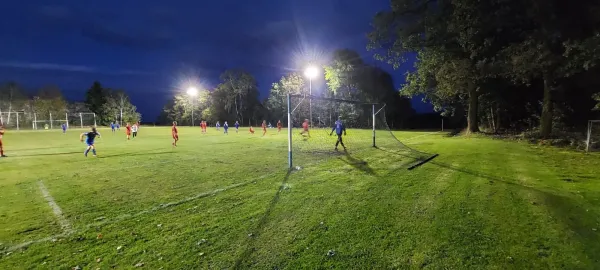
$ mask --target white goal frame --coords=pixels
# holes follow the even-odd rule
[[[16,116],[16,130],[20,130],[19,119],[19,114],[24,114],[24,112],[22,111],[14,111],[4,112],[0,111],[0,124],[4,125],[6,124],[6,125],[10,124],[10,118],[9,118],[11,114],[15,114]],[[4,118],[5,120],[4,115],[6,115],[6,122],[5,124]]]
[[[598,125],[600,125],[600,120],[589,120],[588,123],[587,135],[586,144],[586,152],[589,152],[590,148],[590,144],[592,143],[591,139],[592,135],[592,128],[595,122]]]
[[[81,128],[85,127],[83,125],[83,115],[93,115],[94,123],[94,127],[97,127],[96,116],[96,114],[94,113],[84,113],[80,112],[79,114],[78,112],[80,119],[80,126]]]
[[[319,100],[323,100],[354,104],[371,105],[372,107],[372,146],[376,148],[376,115],[381,112],[386,105],[384,102],[383,106],[376,111],[376,105],[380,105],[380,103],[368,103],[356,101],[340,99],[322,97],[318,97],[310,95],[303,95],[291,94],[287,93],[287,103],[288,133],[288,164],[290,169],[294,168],[293,167],[292,138],[292,114],[306,98],[311,101],[314,99]],[[302,98],[294,108],[292,108],[291,97]],[[310,121],[312,125],[312,118]]]

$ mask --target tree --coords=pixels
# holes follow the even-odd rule
[[[177,121],[181,123],[186,122],[191,123],[192,110],[194,111],[194,115],[196,119],[204,119],[203,111],[210,106],[211,102],[211,98],[209,90],[201,90],[196,97],[191,97],[186,94],[179,94],[174,96],[165,106],[163,110],[164,114],[163,118],[165,118],[169,121]]]
[[[61,90],[57,86],[49,85],[41,88],[33,99],[33,110],[36,114],[38,120],[63,119],[67,110],[67,103],[63,97]]]
[[[102,123],[109,121],[111,116],[107,116],[103,111],[104,105],[107,101],[107,92],[103,88],[99,81],[95,81],[91,87],[87,90],[86,94],[85,103],[90,111],[96,114],[100,118]]]
[[[233,107],[235,111],[236,119],[241,119],[243,123],[245,113],[251,114],[255,106],[259,104],[257,100],[258,94],[257,82],[252,75],[242,70],[233,69],[224,72],[219,76],[222,82],[217,88],[226,93],[225,105],[227,112]]]
[[[305,79],[301,75],[297,73],[291,73],[282,77],[279,82],[273,83],[270,91],[268,99],[265,101],[264,106],[269,112],[271,117],[279,119],[284,120],[284,124],[287,124],[287,117],[285,117],[287,113],[287,94],[301,94],[307,92],[306,87]]]
[[[600,16],[596,13],[600,6],[597,1],[578,0],[570,1],[560,1],[556,0],[546,1],[537,0],[533,1],[520,1],[521,8],[515,10],[515,15],[518,19],[519,27],[515,27],[515,36],[520,39],[504,49],[501,56],[507,59],[506,74],[514,80],[528,84],[535,79],[541,79],[543,83],[543,90],[542,111],[540,121],[540,132],[543,137],[550,136],[553,127],[555,95],[563,88],[560,84],[561,80],[574,74],[588,69],[596,64],[600,58],[598,47],[600,39],[598,35],[600,28]]]
[[[392,64],[396,68],[406,60],[405,54],[417,51],[419,59],[414,72],[409,73],[403,93],[409,95],[424,94],[428,100],[434,102],[437,109],[458,106],[467,106],[467,130],[471,132],[479,132],[479,96],[486,91],[481,86],[489,79],[497,76],[493,71],[497,65],[494,55],[511,41],[512,21],[511,13],[517,1],[485,1],[469,0],[434,1],[391,0],[392,11],[382,12],[375,16],[373,24],[374,29],[369,35],[370,42],[367,49],[379,51],[375,58]]]
[[[596,93],[593,97],[595,101],[596,100],[598,102],[594,108],[593,110],[600,110],[600,93]]]
[[[7,112],[6,124],[10,126],[11,115],[14,111],[18,111],[23,110],[27,99],[21,87],[14,82],[10,82],[0,86],[0,113]]]
[[[141,120],[141,114],[137,112],[137,108],[131,103],[127,94],[122,90],[118,90],[114,91],[109,89],[105,89],[104,91],[106,95],[106,102],[103,106],[101,111],[105,114],[104,119],[111,121],[117,121],[117,118],[123,125],[123,122],[128,123],[134,123]]]

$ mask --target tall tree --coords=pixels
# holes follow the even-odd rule
[[[306,82],[304,78],[300,74],[296,73],[291,73],[284,76],[277,82],[272,84],[268,98],[265,102],[264,107],[269,111],[271,118],[275,118],[278,120],[284,120],[284,123],[287,124],[287,119],[285,116],[287,113],[287,94],[298,94],[307,93]]]
[[[0,113],[6,112],[5,124],[10,126],[12,117],[11,116],[14,111],[19,111],[23,110],[27,99],[22,89],[19,85],[14,82],[10,82],[0,86]],[[4,118],[0,118],[1,119],[4,123]]]
[[[94,113],[99,116],[103,120],[100,122],[109,121],[111,118],[105,119],[105,115],[103,111],[103,107],[107,100],[107,93],[102,86],[100,82],[95,81],[91,87],[87,90],[86,94],[85,103],[90,111]]]
[[[455,103],[457,99],[467,106],[468,132],[479,132],[478,114],[479,96],[486,91],[482,87],[487,79],[496,75],[491,71],[494,66],[496,53],[511,40],[511,12],[514,4],[509,1],[487,1],[467,0],[429,1],[391,0],[392,11],[377,14],[373,23],[374,30],[369,34],[370,43],[368,48],[382,53],[377,54],[377,59],[388,62],[395,67],[406,60],[406,53],[419,52],[419,61],[414,72],[407,77],[407,95],[425,94],[429,100],[437,104],[438,109]]]
[[[228,96],[226,106],[228,110],[232,107],[235,111],[237,117],[243,121],[245,112],[252,112],[254,108],[252,107],[258,104],[257,99],[256,101],[258,90],[256,81],[252,75],[242,70],[234,69],[232,70],[227,70],[220,75],[221,82],[220,88],[228,92]]]
[[[123,90],[118,90],[114,91],[109,89],[104,89],[105,93],[107,93],[106,100],[102,108],[102,112],[105,114],[104,118],[110,121],[120,121],[122,125],[123,122],[128,123],[134,123],[141,120],[141,114],[137,112],[137,108],[130,102],[129,97]]]
[[[542,136],[546,137],[550,135],[553,127],[555,95],[563,89],[560,84],[562,79],[587,69],[597,64],[600,57],[598,46],[600,39],[598,35],[600,31],[600,17],[598,13],[600,5],[597,1],[578,0],[570,1],[551,0],[547,1],[535,0],[531,1],[519,1],[520,8],[513,11],[519,26],[514,28],[514,36],[520,39],[504,49],[502,56],[508,59],[506,71],[509,76],[517,81],[528,83],[537,79],[541,79],[543,83],[543,89],[542,112],[540,120],[540,131]]]

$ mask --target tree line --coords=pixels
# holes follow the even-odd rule
[[[68,118],[69,124],[79,125],[79,113],[88,114],[95,114],[96,125],[107,125],[112,122],[136,122],[141,120],[141,114],[137,112],[137,108],[131,103],[127,94],[122,90],[116,90],[104,87],[98,82],[94,82],[92,86],[87,90],[84,101],[80,102],[70,102],[66,100],[60,88],[54,85],[50,85],[42,87],[36,91],[29,91],[20,85],[14,82],[8,82],[0,86],[0,113],[2,116],[3,125],[16,126],[16,114],[20,114],[19,122],[22,127],[36,120],[41,122],[53,120],[66,121]],[[88,120],[85,124],[91,126],[94,122]]]
[[[220,75],[220,83],[213,89],[201,89],[197,96],[190,96],[184,92],[176,94],[164,107],[158,122],[164,124],[174,121],[187,125],[191,124],[193,113],[195,126],[202,120],[212,123],[219,121],[238,121],[243,125],[259,125],[264,120],[276,122],[280,120],[287,125],[287,94],[300,95],[309,95],[309,89],[308,78],[299,72],[292,72],[283,76],[279,81],[272,84],[267,98],[259,101],[259,92],[256,79],[249,72],[238,69],[232,69],[224,72]],[[386,118],[389,125],[397,128],[406,127],[407,121],[415,112],[411,107],[410,100],[406,97],[400,96],[394,86],[392,76],[380,68],[366,64],[357,52],[345,49],[341,49],[334,52],[332,61],[323,67],[321,77],[327,81],[327,87],[318,91],[313,91],[313,96],[351,100],[386,104]],[[340,114],[358,114],[356,105],[343,107],[343,103],[319,102],[313,102],[313,120],[318,121],[317,116],[327,113],[336,117]],[[302,118],[309,118],[307,102],[303,102],[298,110],[303,111]]]
[[[491,131],[534,129],[543,137],[551,136],[554,131],[566,130],[583,126],[587,120],[600,118],[600,77],[596,75],[600,70],[600,2],[584,0],[563,1],[559,0],[493,0],[489,1],[467,0],[391,0],[391,10],[378,13],[373,19],[368,48],[377,53],[375,57],[396,67],[405,61],[408,53],[417,53],[415,69],[407,74],[406,83],[401,89],[401,94],[407,96],[423,96],[426,101],[432,103],[437,111],[448,116],[457,116],[466,120],[468,132],[477,132],[483,129]]]

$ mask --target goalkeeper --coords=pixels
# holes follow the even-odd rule
[[[330,136],[332,135],[334,131],[336,132],[337,136],[337,140],[335,146],[335,150],[338,150],[338,144],[341,144],[345,151],[346,149],[346,148],[343,142],[342,135],[346,136],[346,130],[341,120],[341,117],[339,117],[331,131]]]

